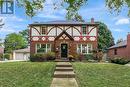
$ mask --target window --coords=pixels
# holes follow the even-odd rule
[[[82,34],[85,35],[87,34],[87,31],[86,26],[82,26]]]
[[[92,53],[92,44],[78,44],[77,47],[77,53],[81,53],[86,54]]]
[[[43,53],[51,51],[51,44],[37,44],[37,53]]]
[[[117,49],[114,49],[114,55],[117,55]]]
[[[41,28],[41,35],[45,35],[46,33],[46,27],[45,26]]]

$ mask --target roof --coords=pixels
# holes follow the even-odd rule
[[[112,46],[109,48],[107,49],[119,48],[119,47],[123,47],[127,46],[127,40],[125,40],[121,42],[113,46]]]
[[[27,52],[28,54],[30,52],[30,48],[26,48],[24,49],[14,50],[14,52],[23,53]]]
[[[84,25],[82,24],[87,25],[97,25],[98,23],[84,22],[71,21],[59,20],[60,21],[56,20],[58,21],[54,21],[42,22],[35,22],[31,24],[28,25]]]

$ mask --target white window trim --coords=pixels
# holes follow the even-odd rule
[[[44,45],[46,45],[45,53],[49,52],[48,51],[48,48],[47,47],[48,43]],[[39,53],[37,51],[37,45],[36,43],[35,50],[36,48],[35,53]],[[50,52],[51,50],[51,44],[49,44],[50,46]],[[40,47],[41,49],[41,45],[40,43]]]
[[[93,53],[89,53],[88,48],[90,47],[88,45],[90,44],[87,44],[87,52],[86,53],[82,53],[83,48],[83,44],[78,45],[80,44],[78,44],[77,47],[77,53],[87,54],[91,54]],[[91,43],[91,51],[93,47],[92,48],[93,45]],[[79,50],[79,45],[80,47],[81,49],[80,48],[80,52],[78,52]]]

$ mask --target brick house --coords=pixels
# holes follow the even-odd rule
[[[0,46],[0,54],[3,54],[4,52],[4,48]]]
[[[60,21],[42,22],[37,22],[30,24],[29,23],[30,35],[30,52],[31,54],[38,53],[44,53],[50,51],[52,51],[56,53],[56,58],[65,58],[69,56],[67,55],[72,55],[78,53],[88,54],[92,52],[90,51],[97,48],[97,34],[98,24],[94,22],[94,20],[92,17],[91,22],[80,22],[64,21]]]
[[[118,56],[128,58],[130,58],[130,32],[127,36],[127,40],[124,40],[124,41],[117,44],[113,46],[108,49],[108,57],[112,58]]]

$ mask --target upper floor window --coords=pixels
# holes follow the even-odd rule
[[[85,35],[87,34],[87,30],[86,26],[82,26],[82,34]]]
[[[45,35],[47,31],[46,27],[44,26],[42,27],[41,28],[41,35]]]

